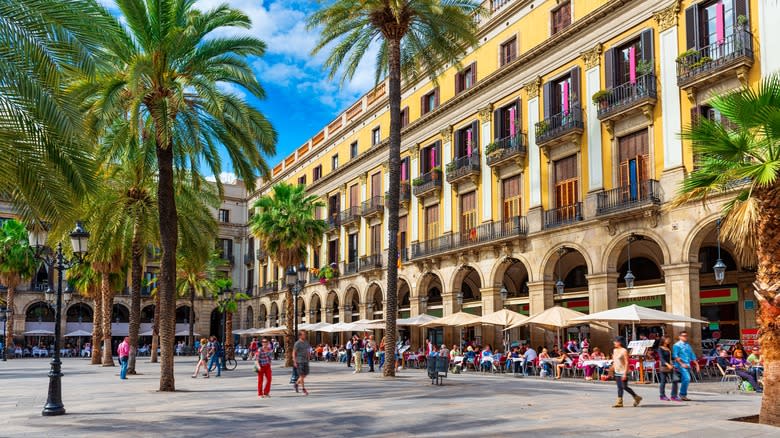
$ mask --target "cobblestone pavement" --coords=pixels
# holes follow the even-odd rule
[[[294,392],[289,384],[289,371],[276,365],[271,399],[258,399],[256,391],[256,378],[250,362],[239,361],[238,369],[210,379],[190,378],[195,363],[193,358],[176,358],[176,393],[157,393],[158,367],[142,357],[139,361],[139,375],[120,382],[117,369],[90,365],[85,359],[64,359],[63,398],[68,415],[57,417],[43,417],[39,414],[46,400],[48,360],[28,359],[0,362],[0,437],[158,436],[195,437],[217,434],[221,436],[323,436],[342,437],[365,436],[443,436],[457,434],[476,436],[574,436],[581,437],[666,436],[704,437],[738,435],[747,437],[780,436],[777,428],[727,420],[757,414],[761,398],[754,394],[718,394],[719,383],[693,385],[689,395],[695,401],[687,403],[659,402],[656,385],[632,386],[646,399],[639,408],[612,409],[616,391],[612,383],[591,383],[570,380],[556,381],[474,373],[451,375],[442,387],[432,386],[422,370],[403,370],[397,379],[382,379],[378,373],[353,374],[344,365],[312,363],[308,398]]]

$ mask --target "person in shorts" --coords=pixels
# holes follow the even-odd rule
[[[294,385],[295,391],[298,392],[300,387],[305,396],[309,394],[305,387],[305,378],[309,373],[309,355],[311,347],[307,340],[307,336],[305,331],[300,331],[298,334],[299,338],[295,343],[293,347],[293,355],[294,365],[298,375],[298,377]]]

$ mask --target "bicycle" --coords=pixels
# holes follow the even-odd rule
[[[225,349],[224,363],[223,369],[232,371],[236,369],[238,364],[235,358],[235,350],[233,346],[231,346]]]

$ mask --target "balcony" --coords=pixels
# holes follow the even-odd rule
[[[609,121],[619,119],[635,111],[641,110],[646,117],[652,118],[652,111],[657,99],[657,93],[656,76],[651,73],[637,77],[635,83],[626,83],[613,88],[607,91],[597,102],[598,108],[597,114],[599,119],[603,121]]]
[[[267,283],[263,286],[259,288],[260,295],[275,293],[279,291],[279,285],[278,281],[273,281]]]
[[[383,268],[383,258],[381,254],[370,255],[361,257],[359,261],[359,272],[367,272],[371,271],[380,270]]]
[[[446,165],[446,178],[449,183],[456,186],[461,183],[469,181],[476,184],[480,175],[480,160],[479,155],[475,152],[470,155],[457,158]]]
[[[235,262],[235,258],[233,254],[229,254],[225,255],[224,254],[220,256],[220,257],[223,262],[223,268],[229,266],[234,266]]]
[[[359,223],[360,217],[360,207],[356,205],[348,208],[340,212],[340,222],[342,226],[347,227]]]
[[[412,191],[409,181],[401,181],[399,189],[400,189],[399,194],[399,204],[401,207],[408,208],[409,202],[410,204]],[[389,196],[389,192],[385,192],[385,198],[387,199]]]
[[[254,260],[253,254],[251,252],[244,255],[244,263],[245,265],[249,265],[253,264]]]
[[[650,205],[657,206],[661,205],[662,196],[660,183],[656,180],[646,180],[637,184],[619,187],[601,192],[597,194],[597,207],[596,214],[601,216],[617,213],[624,214]]]
[[[358,261],[359,260],[355,259],[354,260],[345,262],[342,263],[342,270],[343,275],[349,275],[354,274],[358,272]]]
[[[747,72],[754,62],[753,56],[752,37],[750,32],[738,29],[732,34],[726,37],[722,43],[717,43],[698,49],[692,49],[680,54],[677,59],[677,80],[678,86],[687,91],[690,95],[697,87],[720,80],[727,76],[735,76],[745,83]]]
[[[577,106],[573,106],[567,114],[561,113],[554,115],[535,124],[535,137],[537,145],[546,149],[559,144],[575,142],[577,138],[581,135],[584,129],[582,109]]]
[[[268,256],[264,249],[257,249],[255,252],[257,260],[262,264],[266,264]]]
[[[544,211],[544,228],[549,229],[563,226],[574,223],[583,219],[582,214],[582,202],[578,202],[570,205]]]
[[[491,167],[495,170],[503,166],[513,163],[521,167],[524,159],[527,155],[527,139],[525,133],[519,133],[515,135],[503,138],[497,140],[493,143],[487,146],[485,152],[487,165]]]
[[[374,217],[382,217],[384,210],[384,198],[381,196],[375,196],[362,203],[362,216],[367,219]]]
[[[412,243],[412,259],[417,259],[462,250],[466,248],[475,247],[524,236],[528,234],[528,227],[526,217],[518,216],[512,218],[505,222],[495,221],[486,222],[474,228],[457,233],[450,234],[426,241]]]
[[[428,196],[438,196],[442,188],[442,173],[440,168],[436,168],[428,172],[419,177],[414,179],[412,183],[413,187],[413,194],[419,198],[424,198]]]
[[[341,224],[341,220],[339,212],[332,212],[326,220],[327,225],[326,232],[328,234],[338,234]]]

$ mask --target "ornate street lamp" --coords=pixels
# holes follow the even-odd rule
[[[506,306],[506,302],[508,295],[508,291],[505,286],[502,285],[502,287],[500,290],[500,295],[502,302],[502,304],[505,308]]]
[[[631,255],[630,250],[632,242],[638,240],[638,238],[635,234],[631,234],[628,238],[627,253],[628,257],[627,264],[627,271],[624,277],[625,283],[627,288],[630,289],[634,288],[635,277],[631,270]]]
[[[718,283],[718,284],[722,284],[725,278],[725,274],[727,267],[723,261],[721,257],[721,245],[720,238],[721,222],[720,218],[716,221],[717,241],[717,249],[718,257],[715,264],[713,268],[715,279]]]
[[[68,286],[63,291],[63,279],[66,271],[82,261],[88,250],[89,233],[83,228],[81,222],[77,222],[75,229],[69,234],[73,255],[72,259],[65,259],[61,242],[57,244],[56,250],[52,252],[46,245],[48,237],[48,225],[37,221],[29,228],[29,241],[37,259],[41,260],[49,272],[53,269],[59,271],[56,291],[51,290],[51,285],[45,293],[45,300],[55,308],[55,329],[54,352],[49,373],[49,383],[47,401],[42,412],[42,416],[51,416],[62,415],[66,413],[62,400],[61,387],[61,365],[60,354],[61,332],[61,319],[63,300],[66,304],[72,299],[72,292]]]
[[[562,246],[557,250],[558,257],[557,264],[558,278],[555,284],[555,288],[558,295],[563,295],[565,289],[565,285],[561,277],[560,264],[562,258],[566,253],[567,251],[566,247]]]
[[[298,298],[301,291],[302,291],[303,285],[305,285],[308,269],[303,262],[296,268],[292,266],[288,267],[285,276],[286,285],[290,288],[293,295],[294,305],[294,314],[295,316],[293,324],[293,330],[297,338],[299,313],[298,310]]]
[[[459,306],[461,306],[463,303],[463,293],[460,291],[456,293],[456,301]]]

